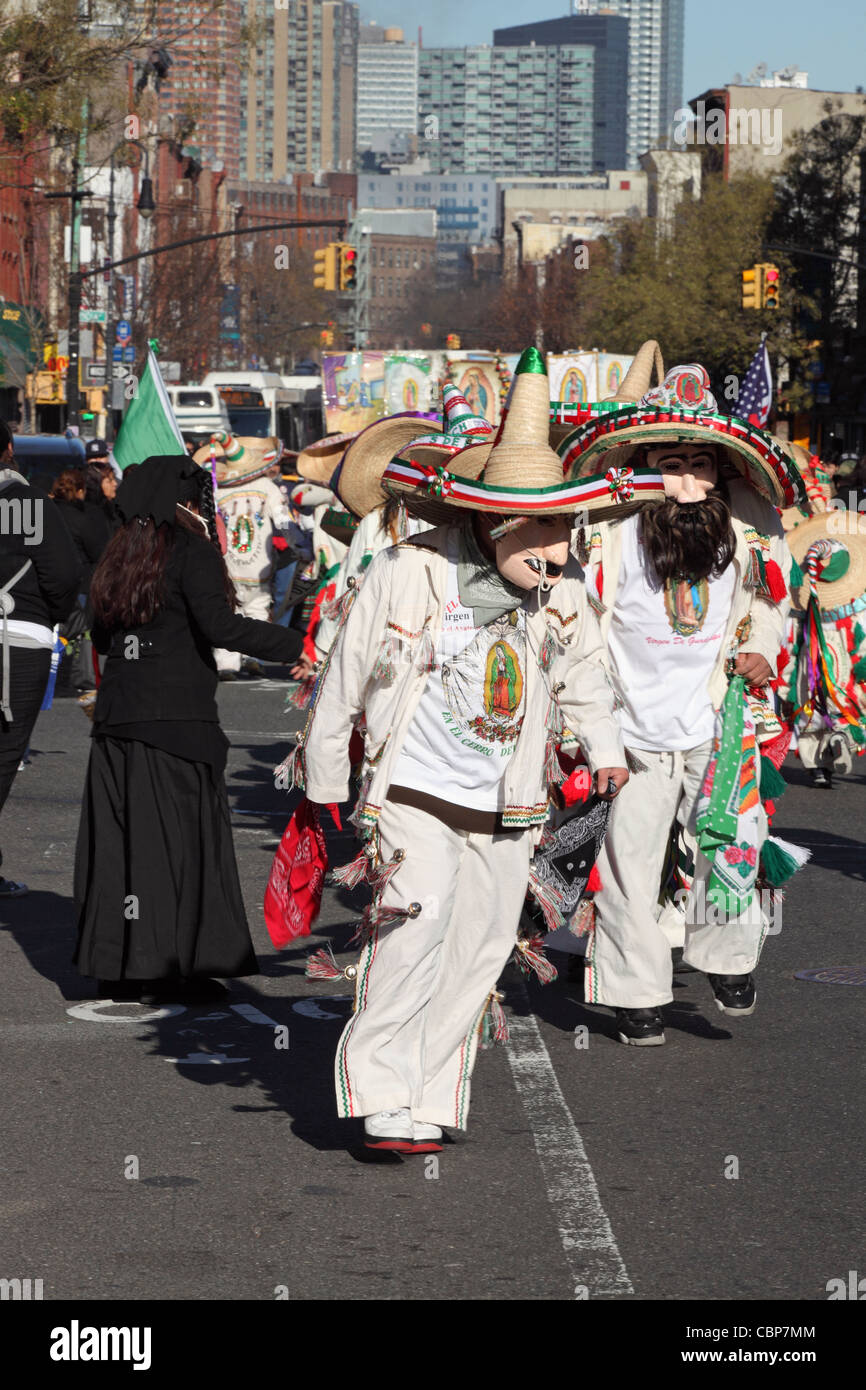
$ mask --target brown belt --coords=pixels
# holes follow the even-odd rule
[[[389,789],[386,799],[390,802],[409,806],[423,811],[438,819],[451,829],[472,833],[493,834],[505,833],[512,828],[503,826],[501,813],[493,811],[480,810],[462,806],[407,787],[392,785]]]

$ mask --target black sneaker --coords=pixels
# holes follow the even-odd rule
[[[747,1016],[752,1014],[756,1006],[756,988],[751,974],[731,975],[708,974],[718,1008],[724,1013],[731,1016]]]
[[[636,1009],[619,1008],[615,1009],[619,1040],[624,1044],[640,1046],[653,1046],[665,1044],[664,1026],[660,1009],[656,1007]]]
[[[810,768],[811,785],[816,788],[832,789],[832,775],[831,771],[822,767]]]

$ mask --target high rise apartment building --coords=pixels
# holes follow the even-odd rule
[[[589,45],[594,49],[593,116],[593,173],[625,168],[627,155],[629,32],[628,19],[611,13],[594,15],[572,15],[557,19],[528,23],[495,30],[493,37],[494,47],[521,46]]]
[[[415,133],[417,121],[418,87],[418,45],[413,43],[406,43],[402,29],[369,24],[361,26],[357,54],[356,139],[359,152],[369,149],[378,132]]]
[[[675,112],[682,106],[684,25],[685,0],[577,0],[577,18],[605,13],[618,15],[628,19],[629,31],[628,125],[627,163],[629,168],[637,168],[640,155],[669,134]]]
[[[351,171],[354,166],[356,83],[359,18],[358,5],[337,0],[287,0],[279,7],[271,0],[245,0],[246,18],[259,24],[261,32],[242,77],[240,97],[240,178],[252,181],[282,180],[294,172]]]
[[[171,0],[170,25],[180,35],[170,48],[172,64],[159,89],[160,122],[168,121],[168,130],[180,128],[187,113],[195,118],[195,128],[189,142],[196,150],[201,163],[218,170],[221,166],[228,178],[238,178],[241,153],[240,127],[241,71],[234,57],[238,50],[246,6],[243,0],[227,0],[217,10],[203,0]],[[215,75],[211,58],[214,53],[224,55],[226,60]]]
[[[592,46],[570,45],[555,46],[476,46],[446,49],[422,49],[419,55],[418,154],[429,160],[432,173],[461,173],[588,174],[593,172],[593,139],[595,52]]]

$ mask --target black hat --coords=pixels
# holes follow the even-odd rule
[[[102,459],[108,459],[108,448],[106,439],[95,438],[86,442],[85,449],[85,457],[87,461]]]
[[[150,456],[130,475],[126,475],[118,491],[116,500],[118,509],[126,522],[137,516],[143,520],[151,516],[157,526],[164,523],[175,524],[175,504],[197,501],[205,485],[211,481],[209,472],[193,463],[186,455]]]

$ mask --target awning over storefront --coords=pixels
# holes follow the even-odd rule
[[[34,339],[42,339],[42,320],[37,311],[7,300],[0,300],[0,387],[18,386],[24,387],[27,373],[37,364],[38,352],[34,345]]]

